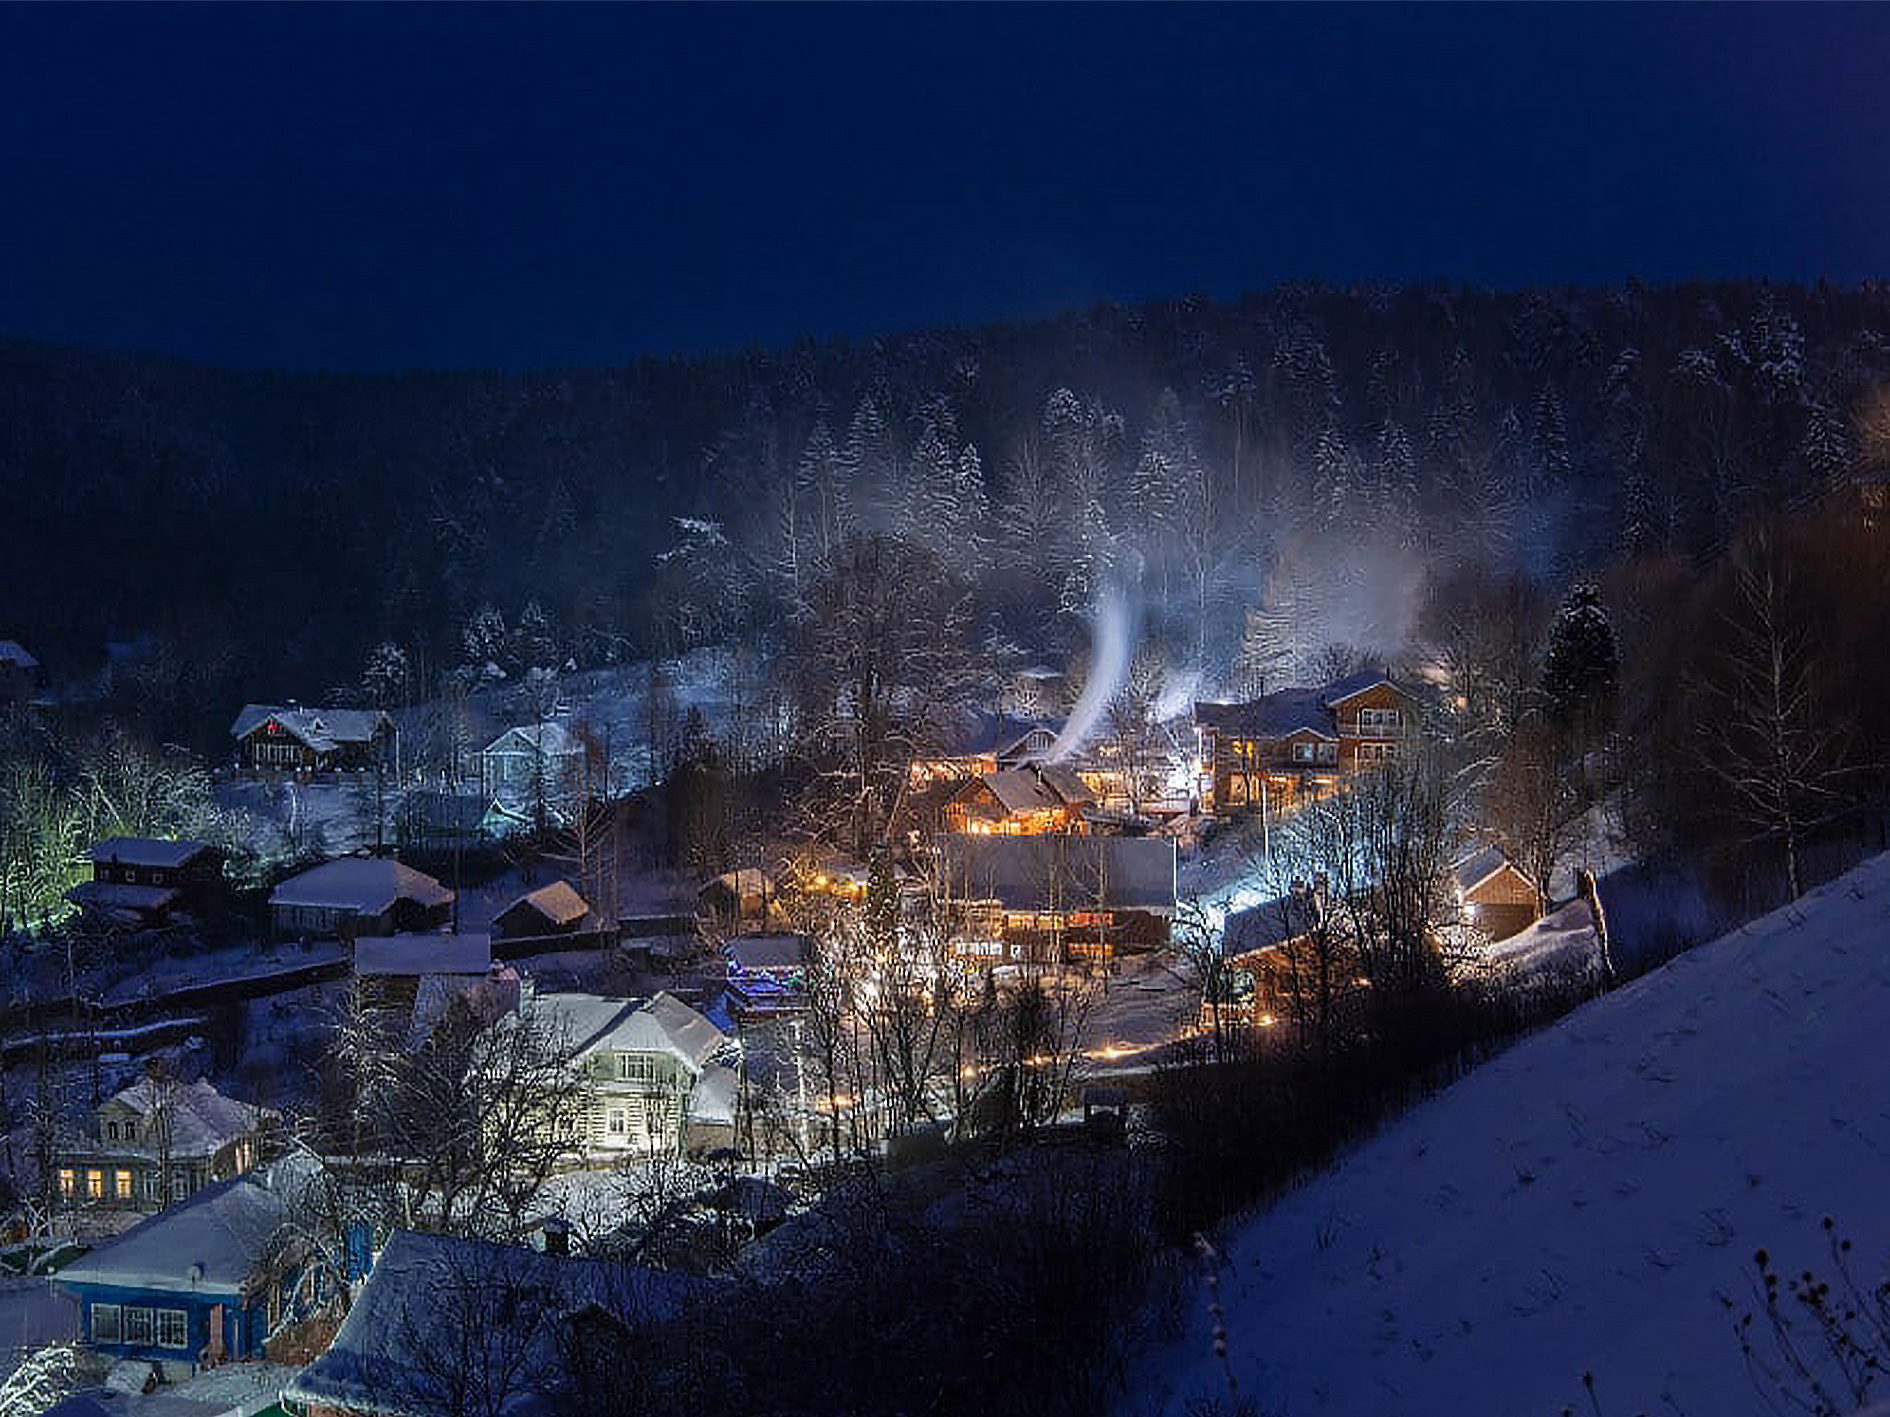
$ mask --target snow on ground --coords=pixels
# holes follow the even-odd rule
[[[1202,990],[1198,968],[1174,950],[1125,958],[1120,973],[1109,978],[1102,993],[1085,1018],[1078,1038],[1088,1074],[1146,1066],[1157,1060],[1165,1048],[1193,1036],[1198,1027]]]
[[[1890,1214],[1881,1203],[1890,1142],[1883,1020],[1890,1012],[1890,856],[1879,856],[1787,908],[1757,920],[1570,1015],[1386,1128],[1328,1172],[1234,1230],[1222,1249],[1228,1360],[1242,1396],[1266,1412],[1384,1417],[1589,1411],[1581,1374],[1593,1372],[1601,1410],[1720,1417],[1766,1411],[1742,1360],[1731,1326],[1754,1302],[1752,1254],[1765,1246],[1780,1272],[1834,1274],[1819,1222],[1829,1214],[1854,1241],[1860,1279],[1873,1284],[1890,1264]],[[1205,1285],[1195,1291],[1185,1337],[1143,1361],[1122,1411],[1181,1414],[1195,1398],[1228,1400],[1228,1381],[1211,1351]]]
[[[1564,978],[1594,974],[1601,968],[1600,945],[1592,911],[1586,901],[1577,899],[1513,935],[1483,947],[1478,953],[1479,964],[1501,977],[1514,980],[1548,977]]]

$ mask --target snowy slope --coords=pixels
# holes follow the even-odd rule
[[[1574,1013],[1411,1113],[1227,1239],[1220,1290],[1227,1313],[1229,1359],[1241,1393],[1264,1413],[1410,1416],[1590,1412],[1580,1377],[1592,1370],[1603,1412],[1725,1417],[1768,1410],[1748,1377],[1731,1325],[1752,1304],[1752,1253],[1766,1246],[1781,1272],[1833,1274],[1819,1221],[1829,1213],[1855,1241],[1861,1278],[1874,1282],[1890,1267],[1890,982],[1890,856],[1886,856]],[[1147,1358],[1132,1382],[1124,1413],[1182,1413],[1196,1397],[1228,1399],[1228,1383],[1210,1349],[1205,1285],[1192,1295],[1184,1338]]]

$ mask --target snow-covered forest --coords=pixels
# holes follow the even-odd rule
[[[589,667],[719,641],[780,642],[853,529],[882,531],[925,544],[972,592],[975,638],[997,663],[1055,662],[1088,644],[1087,614],[1105,582],[1135,587],[1143,632],[1175,681],[1233,690],[1258,656],[1275,672],[1335,642],[1391,653],[1403,643],[1424,584],[1468,563],[1555,584],[1621,551],[1710,553],[1753,511],[1802,500],[1852,463],[1857,401],[1890,371],[1885,291],[1728,285],[1495,294],[1439,289],[1287,289],[1230,303],[1196,299],[1096,309],[1047,321],[589,370],[360,376],[218,372],[159,357],[0,345],[0,530],[13,621],[31,627],[53,683],[133,691],[154,733],[205,750],[218,747],[228,707],[259,693],[315,698],[393,676],[418,697],[468,660]]]

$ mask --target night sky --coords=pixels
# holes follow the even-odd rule
[[[1020,7],[7,6],[0,15],[0,334],[172,352],[218,364],[345,368],[576,364],[1043,314],[1100,299],[1264,290],[1283,281],[1445,281],[1491,287],[1730,276],[1853,283],[1890,274],[1890,6]]]

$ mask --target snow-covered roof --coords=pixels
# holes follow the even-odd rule
[[[977,780],[994,795],[1007,813],[1025,813],[1050,810],[1065,806],[1082,807],[1094,804],[1094,795],[1072,768],[1029,764],[1022,767],[984,774]]]
[[[360,937],[353,944],[353,966],[356,976],[485,975],[492,964],[490,936],[483,933],[458,934],[418,934]]]
[[[950,896],[960,900],[996,900],[1010,910],[1136,909],[1169,912],[1175,906],[1175,848],[1167,838],[1082,835],[980,835],[945,833],[938,838]]]
[[[1334,711],[1339,704],[1382,684],[1409,700],[1418,701],[1417,693],[1378,670],[1366,670],[1323,685],[1285,687],[1256,700],[1234,703],[1198,702],[1195,707],[1196,723],[1208,728],[1255,737],[1283,737],[1298,733],[1310,733],[1329,738],[1337,737]]]
[[[316,751],[329,751],[344,743],[368,742],[392,720],[383,710],[374,709],[323,708],[246,704],[240,711],[231,728],[231,736],[240,740],[272,720],[288,733]]]
[[[38,668],[39,661],[18,642],[8,639],[0,641],[0,663],[11,664],[24,669]]]
[[[703,886],[703,892],[718,885],[739,896],[763,894],[773,889],[773,884],[767,873],[758,868],[740,868],[717,876]]]
[[[730,1041],[709,1019],[665,991],[645,1001],[577,993],[539,993],[531,1001],[534,1019],[558,1031],[574,1059],[602,1052],[662,1053],[675,1057],[696,1073]]]
[[[74,904],[89,909],[135,913],[162,910],[174,902],[179,894],[175,888],[93,880],[81,882],[68,890],[64,896]]]
[[[1493,844],[1485,844],[1466,851],[1452,863],[1452,870],[1458,890],[1466,894],[1508,865],[1508,858],[1501,848]]]
[[[280,883],[271,894],[270,905],[325,909],[351,909],[370,915],[386,910],[402,899],[428,908],[451,903],[455,894],[431,877],[390,858],[348,857],[330,861]]]
[[[188,1083],[144,1077],[115,1095],[105,1105],[118,1104],[147,1120],[160,1115],[167,1119],[168,1141],[163,1143],[153,1131],[143,1128],[133,1142],[112,1142],[114,1148],[156,1154],[162,1144],[174,1158],[209,1157],[233,1140],[258,1130],[267,1116],[266,1110],[225,1096],[204,1078]]]
[[[239,1296],[287,1214],[283,1196],[242,1176],[210,1185],[189,1198],[146,1219],[67,1266],[57,1277],[62,1285],[93,1285]]]
[[[811,950],[811,941],[807,935],[789,933],[736,936],[723,941],[723,953],[729,963],[743,970],[777,970],[799,968],[807,963]]]
[[[1284,944],[1311,932],[1319,923],[1318,898],[1309,890],[1301,890],[1228,914],[1224,929],[1221,953],[1229,958]]]
[[[112,837],[98,842],[88,850],[88,858],[95,863],[111,862],[148,868],[175,869],[185,866],[215,848],[204,842],[137,837]]]
[[[628,1327],[675,1317],[711,1287],[689,1276],[607,1261],[552,1256],[518,1246],[401,1230],[391,1235],[329,1347],[284,1387],[284,1404],[404,1417],[444,1417],[466,1410],[468,1384],[493,1383],[473,1405],[494,1411],[533,1410],[526,1395],[555,1393],[566,1379],[560,1340],[567,1320],[586,1309],[601,1310]]]
[[[486,754],[501,754],[509,752],[525,752],[553,758],[581,754],[585,751],[583,741],[561,722],[549,721],[506,728],[482,751]]]
[[[588,904],[567,881],[557,880],[524,895],[507,905],[498,915],[502,917],[521,907],[526,907],[556,925],[566,925],[578,920],[590,912]]]

